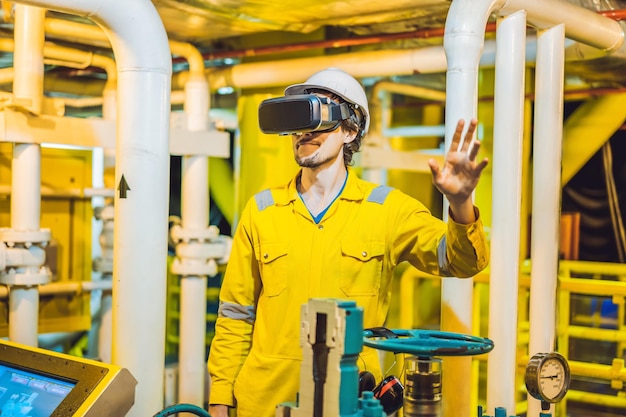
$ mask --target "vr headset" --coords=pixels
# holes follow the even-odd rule
[[[352,111],[347,103],[338,104],[325,97],[321,97],[311,94],[292,95],[264,100],[259,107],[259,123],[260,129],[263,133],[285,135],[320,131],[335,130],[341,121],[350,118]]]

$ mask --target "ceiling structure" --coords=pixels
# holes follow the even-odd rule
[[[391,48],[416,48],[442,44],[445,21],[451,1],[442,0],[362,0],[356,1],[320,0],[314,2],[305,0],[153,0],[170,39],[194,44],[205,57],[207,67],[217,67],[245,62],[271,60],[288,57],[299,57]],[[609,56],[567,64],[568,79],[575,79],[596,87],[622,88],[626,84],[625,55],[623,49]],[[78,80],[102,86],[106,74],[99,68],[70,68],[55,63],[47,66],[47,75],[58,79]],[[108,43],[96,40],[77,40],[75,36],[56,35],[48,35],[47,40],[58,45],[112,55]],[[626,0],[568,0],[597,12],[626,9]],[[427,84],[432,88],[445,89],[445,73],[425,76],[404,77],[403,82]],[[2,2],[2,22],[0,26],[0,36],[12,37],[12,3]],[[94,24],[88,20],[49,11],[48,17],[64,19],[86,24]],[[0,67],[12,66],[12,55],[6,52],[0,55]],[[173,57],[174,72],[185,71],[187,62]],[[0,88],[8,92],[12,86],[4,84]],[[63,95],[64,91],[52,91],[47,93]],[[86,87],[85,95],[94,93]]]

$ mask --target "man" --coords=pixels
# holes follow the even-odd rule
[[[370,123],[366,94],[357,80],[339,69],[329,68],[315,74],[304,83],[287,87],[284,98],[269,100],[267,112],[260,107],[260,122],[262,131],[291,134],[294,156],[301,169],[288,184],[261,192],[249,201],[243,212],[234,237],[233,246],[220,294],[220,310],[208,363],[212,381],[209,412],[214,417],[225,417],[229,407],[237,406],[237,417],[273,417],[277,404],[295,400],[298,389],[301,354],[299,343],[301,306],[311,298],[341,298],[355,300],[364,310],[364,328],[383,326],[387,315],[394,267],[405,260],[420,270],[443,276],[470,277],[485,268],[488,262],[487,242],[471,195],[488,160],[476,161],[480,143],[472,140],[477,122],[472,121],[462,141],[463,121],[458,122],[452,146],[441,169],[435,161],[429,161],[434,184],[449,200],[449,222],[445,223],[430,214],[423,204],[398,190],[380,186],[359,179],[349,166]],[[309,114],[317,123],[306,120],[301,129],[289,125],[293,119],[287,120],[283,129],[276,127],[271,105],[286,104],[292,110],[303,100],[318,111]],[[378,355],[374,350],[366,349],[360,354],[362,367],[381,379]]]

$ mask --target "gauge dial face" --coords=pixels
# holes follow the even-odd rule
[[[565,369],[562,361],[556,358],[549,358],[544,361],[539,371],[539,387],[541,392],[546,399],[547,400],[554,400],[561,394],[566,387],[565,373]]]
[[[549,353],[540,353],[533,356],[527,365],[525,378],[526,386],[530,395],[539,400],[552,403],[560,401],[565,395],[569,387],[570,379],[570,372],[568,362],[563,356],[556,352]]]

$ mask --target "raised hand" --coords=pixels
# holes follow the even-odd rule
[[[461,119],[457,124],[452,140],[451,146],[444,161],[443,167],[440,167],[434,159],[430,159],[428,163],[431,170],[434,184],[441,193],[445,195],[450,204],[451,211],[455,214],[455,218],[464,222],[473,218],[473,203],[471,203],[471,196],[478,183],[482,171],[488,164],[487,157],[477,163],[476,157],[480,148],[480,142],[472,139],[477,125],[477,120],[472,120],[464,136],[462,135],[465,121]],[[468,208],[472,208],[472,213],[466,212]]]

